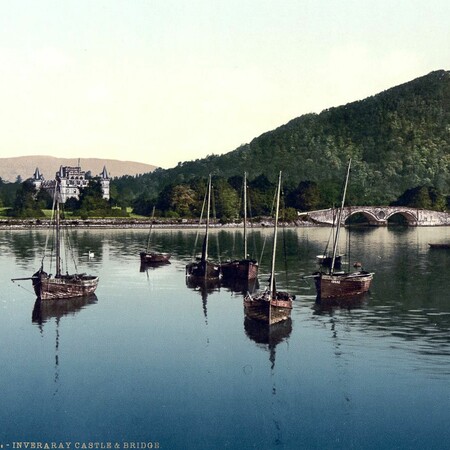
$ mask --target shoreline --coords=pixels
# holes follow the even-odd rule
[[[94,229],[149,229],[151,224],[151,219],[109,218],[111,219],[73,219],[61,220],[61,226],[65,228]],[[53,227],[54,223],[49,219],[0,219],[0,230],[43,229],[47,229]],[[198,219],[157,220],[157,219],[153,221],[152,228],[159,229],[188,229],[203,228],[206,224],[199,224]],[[292,222],[284,222],[279,223],[279,227],[304,228],[331,227],[331,224],[302,220]],[[209,224],[211,228],[219,228],[228,229],[243,228],[243,222],[237,223],[230,223],[222,224],[217,222]],[[248,222],[252,228],[273,228],[273,221],[268,218],[257,222]],[[445,224],[441,225],[421,225],[426,228],[433,227],[445,227],[450,225]],[[367,224],[361,225],[370,228],[380,226],[371,226]]]
[[[149,229],[152,220],[138,219],[125,219],[75,219],[61,220],[61,226],[65,228],[96,229]],[[53,227],[53,222],[49,219],[4,219],[0,221],[0,230],[23,229],[47,229]],[[198,220],[154,220],[152,228],[165,229],[192,229],[206,226],[203,224],[199,224]],[[327,224],[316,224],[312,222],[302,221],[280,224],[280,226],[295,227],[313,227],[330,226]],[[218,223],[210,223],[210,228],[243,228],[243,222],[222,224]],[[256,223],[251,223],[251,227],[256,228],[266,228],[273,227],[273,221],[269,220],[263,220]]]

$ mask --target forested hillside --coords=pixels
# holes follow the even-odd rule
[[[336,201],[349,157],[353,159],[349,198],[353,204],[388,204],[394,201],[407,190],[420,186],[430,187],[447,196],[450,190],[450,72],[440,70],[365,99],[342,106],[328,109],[318,114],[303,115],[276,129],[254,139],[248,144],[221,156],[212,155],[204,159],[180,163],[177,167],[167,170],[159,169],[139,177],[125,177],[116,179],[114,183],[118,197],[131,199],[140,197],[141,201],[155,199],[163,189],[187,183],[211,173],[225,180],[248,171],[250,181],[263,174],[273,183],[279,170],[283,171],[286,189],[296,190],[301,182],[303,186],[317,185],[322,204],[330,204]]]

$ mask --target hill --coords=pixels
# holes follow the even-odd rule
[[[388,204],[408,189],[420,185],[433,186],[446,195],[450,193],[450,71],[439,70],[360,101],[325,110],[318,114],[303,115],[272,131],[267,132],[235,150],[220,156],[214,155],[198,160],[179,163],[177,167],[166,170],[159,169],[136,180],[132,190],[136,193],[147,192],[147,196],[154,196],[169,184],[185,183],[194,178],[204,176],[210,173],[226,178],[248,172],[251,180],[262,174],[273,182],[279,170],[283,170],[283,177],[287,186],[293,188],[303,181],[316,182],[324,195],[338,190],[344,175],[348,159],[352,158],[352,174],[349,196],[355,204]]]
[[[23,180],[32,177],[37,167],[45,179],[53,179],[60,166],[78,166],[78,158],[59,158],[48,156],[27,156],[25,157],[0,158],[0,177],[5,181],[14,182],[19,175]],[[84,158],[79,160],[83,171],[91,171],[93,176],[98,175],[102,170],[105,165],[111,178],[129,175],[133,176],[151,172],[157,167],[155,166],[136,162],[107,159],[89,158]]]

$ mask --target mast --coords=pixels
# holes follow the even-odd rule
[[[280,170],[279,174],[279,178],[277,191],[276,208],[274,228],[273,246],[272,257],[271,267],[270,286],[270,293],[271,299],[276,297],[275,279],[275,259],[276,255],[277,237],[278,220],[279,210],[280,199],[281,183],[281,176],[282,172]]]
[[[152,214],[151,218],[151,222],[149,232],[147,244],[147,248],[146,251],[149,252],[150,244],[151,240],[151,236],[153,224],[155,212],[155,206],[153,206]]]
[[[206,262],[208,255],[208,242],[209,224],[210,212],[211,190],[211,175],[210,173],[209,178],[207,192],[207,211],[206,230],[202,251],[202,262]],[[205,268],[205,277],[206,275],[206,266]]]
[[[61,269],[60,248],[60,180],[61,179],[57,178],[57,182],[56,199],[56,277],[60,277],[61,273]]]
[[[247,243],[247,182],[246,177],[247,175],[245,171],[244,173],[244,187],[243,185],[244,193],[244,259],[247,259],[248,254]]]
[[[342,214],[344,206],[348,181],[350,172],[351,162],[351,158],[348,165],[344,188],[341,206],[338,215],[337,225],[335,238],[334,241],[332,259],[332,263],[330,269],[330,274],[332,274],[334,270],[336,254],[337,250],[337,246],[339,238],[340,229],[341,225]]]

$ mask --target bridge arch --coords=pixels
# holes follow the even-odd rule
[[[348,224],[349,219],[353,217],[358,215],[362,216],[366,219],[369,224],[376,223],[380,220],[370,211],[368,211],[364,209],[355,209],[353,210],[348,210],[343,216],[343,222],[344,224]]]
[[[387,223],[392,222],[393,220],[396,216],[400,216],[406,221],[408,225],[416,225],[417,223],[417,217],[411,211],[405,210],[396,210],[398,211],[393,211],[388,214],[385,219]]]

